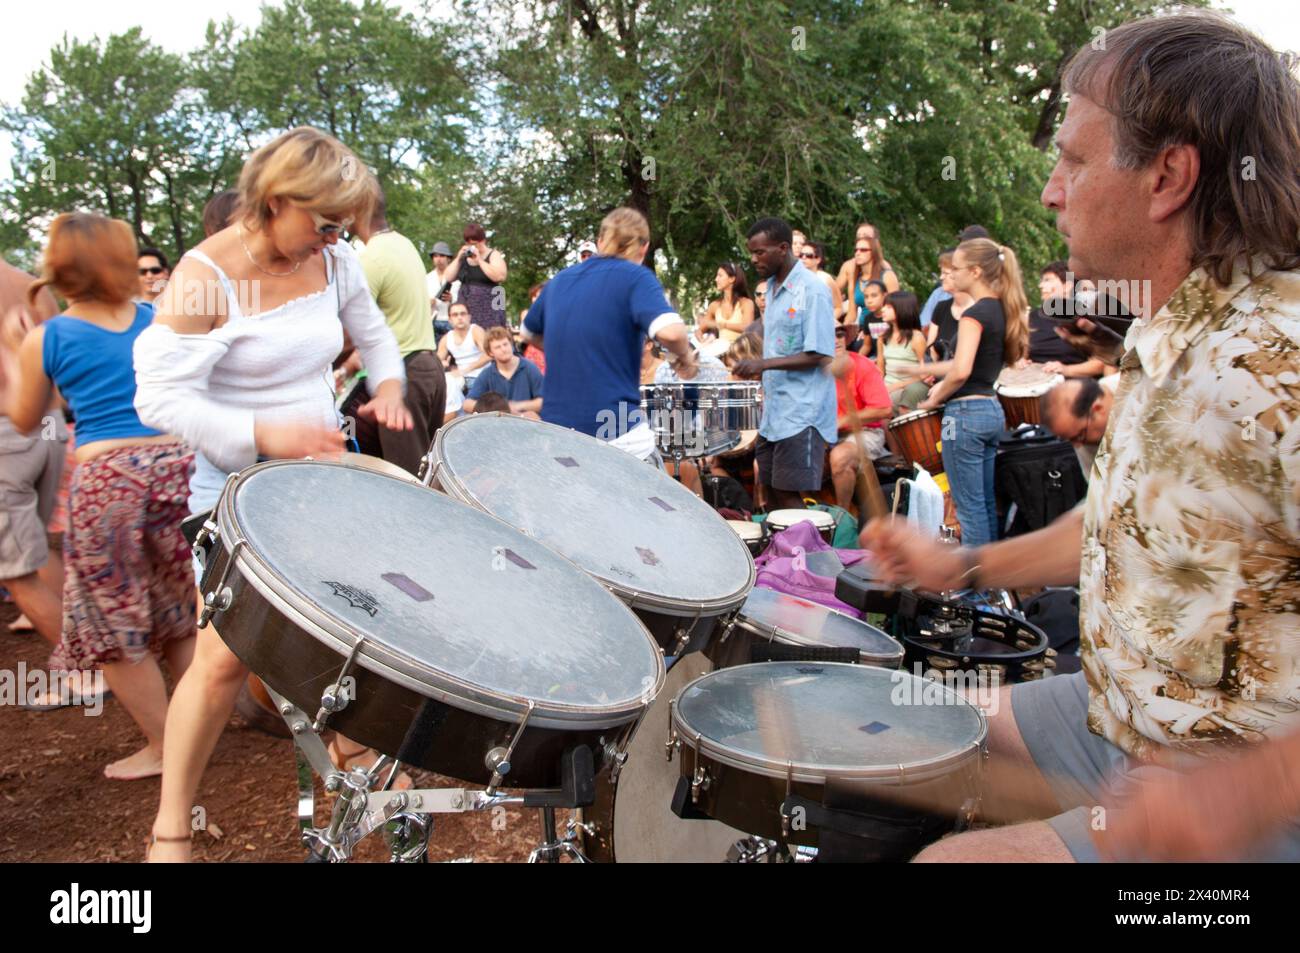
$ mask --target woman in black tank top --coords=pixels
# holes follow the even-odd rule
[[[959,318],[954,359],[932,366],[932,372],[944,376],[918,409],[943,409],[944,417],[941,434],[944,468],[960,522],[963,545],[982,545],[999,538],[993,471],[998,440],[1005,428],[1005,418],[993,387],[1003,367],[1016,362],[1027,350],[1027,303],[1014,251],[983,238],[964,242],[954,251],[952,281],[955,291],[968,293],[976,300]]]

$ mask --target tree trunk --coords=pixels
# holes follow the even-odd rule
[[[1048,99],[1044,102],[1032,141],[1034,147],[1042,151],[1046,151],[1052,141],[1057,118],[1059,114],[1061,98],[1061,88],[1059,79],[1050,88]]]

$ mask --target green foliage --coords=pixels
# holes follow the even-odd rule
[[[924,296],[935,280],[936,255],[967,224],[979,222],[1017,250],[1028,271],[1064,251],[1039,195],[1051,167],[1050,141],[1061,112],[1060,70],[1074,48],[1103,38],[1099,31],[1158,8],[1151,0],[459,0],[456,16],[439,20],[407,14],[378,0],[288,0],[264,8],[259,24],[211,23],[204,47],[180,58],[149,44],[137,29],[88,43],[64,41],[50,53],[49,68],[31,77],[21,106],[3,110],[0,125],[16,139],[15,179],[0,185],[0,239],[9,257],[29,265],[44,225],[62,209],[93,208],[131,221],[139,239],[176,255],[199,240],[201,205],[216,191],[234,183],[245,154],[280,132],[299,124],[318,125],[355,148],[387,189],[391,223],[427,251],[437,239],[456,246],[465,220],[479,219],[510,261],[510,312],[523,305],[527,287],[569,263],[609,209],[627,202],[648,214],[659,274],[684,311],[704,303],[721,260],[747,261],[744,232],[761,215],[779,214],[827,246],[831,270],[850,255],[855,224],[874,221],[903,284]]]

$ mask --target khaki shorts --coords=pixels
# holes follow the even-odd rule
[[[8,420],[0,416],[0,580],[13,579],[28,575],[42,567],[48,561],[47,526],[54,509],[67,450],[67,430],[60,425],[55,439],[28,438],[17,434]]]

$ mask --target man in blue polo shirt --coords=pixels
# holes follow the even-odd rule
[[[603,219],[598,238],[598,254],[552,277],[528,311],[521,328],[524,339],[545,350],[547,368],[545,400],[541,419],[608,441],[642,460],[655,453],[655,437],[640,409],[640,371],[644,340],[649,335],[673,355],[670,363],[680,379],[693,379],[698,365],[682,321],[667,300],[662,287],[651,270],[641,265],[649,248],[649,227],[643,215],[632,208],[617,208]]]
[[[837,440],[836,390],[833,378],[823,367],[834,356],[835,322],[831,296],[825,284],[793,256],[791,227],[779,218],[762,218],[748,231],[748,247],[758,276],[767,279],[767,305],[764,315],[763,358],[738,362],[734,371],[739,377],[762,377],[764,397],[763,415],[755,450],[760,480],[775,508],[803,508],[803,496],[820,491],[827,448]]]
[[[485,337],[485,344],[493,362],[485,367],[475,380],[463,404],[466,413],[473,413],[478,400],[488,392],[496,393],[508,400],[510,413],[536,418],[543,407],[543,374],[533,362],[515,355],[510,333],[506,328],[490,328]]]

